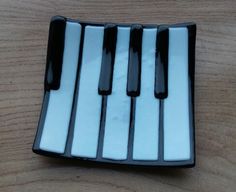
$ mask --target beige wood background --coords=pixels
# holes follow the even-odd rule
[[[121,0],[111,1],[105,0],[101,1],[53,0],[41,1],[37,0],[0,0],[0,7],[0,191],[41,191],[87,191],[107,192],[161,191],[166,192],[171,191],[231,192],[236,191],[236,48],[236,1],[221,1],[217,0],[205,1],[165,1],[143,0],[129,1]],[[57,14],[88,21],[96,21],[154,23],[171,23],[189,21],[194,21],[198,24],[196,58],[196,103],[196,137],[197,163],[195,168],[189,169],[139,169],[108,167],[102,167],[91,165],[86,165],[73,161],[59,160],[36,155],[31,152],[32,145],[37,126],[43,95],[43,86],[48,30],[50,17]]]

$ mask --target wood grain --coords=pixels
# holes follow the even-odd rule
[[[236,190],[236,63],[236,1],[223,1],[217,0],[203,1],[182,1],[126,0],[112,1],[104,0],[100,1],[54,0],[41,1],[23,0],[0,0],[0,7],[0,191],[41,191],[95,191],[99,192],[110,191],[118,192],[145,191],[172,191],[181,192],[185,191],[218,192],[232,192]],[[95,166],[82,164],[75,161],[58,160],[36,155],[31,152],[32,145],[36,129],[42,102],[46,51],[49,21],[50,17],[58,14],[87,21],[97,21],[153,23],[171,23],[189,21],[194,21],[198,24],[196,59],[196,92],[195,96],[196,118],[197,163],[194,169],[139,169]]]

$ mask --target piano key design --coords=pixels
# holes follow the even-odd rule
[[[42,109],[33,148],[33,152],[46,155],[121,164],[156,166],[181,166],[190,167],[195,165],[194,118],[194,76],[196,25],[192,23],[169,25],[143,25],[101,24],[87,23],[69,19],[59,16],[54,16],[50,24],[45,79],[45,91]]]

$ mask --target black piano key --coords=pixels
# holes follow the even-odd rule
[[[142,36],[143,30],[141,25],[133,25],[131,28],[130,40],[129,55],[128,77],[127,86],[127,95],[130,96],[139,96],[140,94],[140,89],[141,69],[141,64],[142,44]]]
[[[115,56],[116,47],[117,35],[117,26],[113,24],[106,24],[105,27],[104,31],[103,50],[102,61],[100,75],[99,81],[98,92],[101,95],[107,95],[111,94],[112,90],[112,81]]]
[[[160,27],[158,30],[156,42],[156,59],[155,78],[155,92],[154,90],[155,96],[156,98],[161,99],[167,98],[168,94],[168,46],[169,48],[168,43],[169,33],[168,28],[164,27]]]
[[[53,17],[50,24],[49,33],[48,43],[47,54],[46,68],[45,79],[45,90],[55,90],[59,89],[61,76],[63,58],[64,46],[65,30],[66,24],[66,20],[64,17],[56,16],[54,17]]]

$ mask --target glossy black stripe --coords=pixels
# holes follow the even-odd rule
[[[65,30],[66,24],[66,20],[64,17],[56,16],[54,17],[53,17],[50,24],[49,33],[48,43],[47,54],[46,68],[45,81],[45,90],[51,90],[51,89],[55,90],[59,89],[61,76],[63,58],[64,46]]]
[[[98,140],[97,155],[97,159],[101,159],[104,157],[102,157],[104,142],[105,125],[106,119],[107,102],[108,97],[106,96],[102,96],[101,112],[100,119],[99,135]]]
[[[114,64],[115,56],[116,45],[117,37],[117,26],[113,24],[106,24],[105,27],[104,31],[103,50],[102,61],[100,75],[99,81],[98,92],[101,95],[106,95],[111,94],[112,90],[112,81]]]
[[[133,97],[139,96],[140,92],[140,88],[141,70],[141,64],[142,44],[142,36],[143,30],[141,25],[133,25],[131,28],[130,42],[129,53],[129,61],[128,72],[127,91],[127,95],[130,96],[135,96]]]
[[[189,110],[190,136],[190,148],[192,165],[195,165],[195,127],[194,108],[194,83],[195,65],[195,53],[196,35],[196,24],[192,24],[187,26],[188,30],[188,62],[189,86]]]
[[[155,79],[155,90],[154,88],[155,97],[159,99],[163,99],[167,97],[168,95],[168,46],[168,41],[169,35],[168,28],[164,27],[160,27],[158,30],[156,42],[156,49],[157,47],[156,56],[156,60]]]
[[[133,151],[134,135],[135,119],[136,103],[136,97],[131,97],[130,110],[130,122],[129,127],[128,144],[128,152],[127,157],[128,161],[133,161]]]

